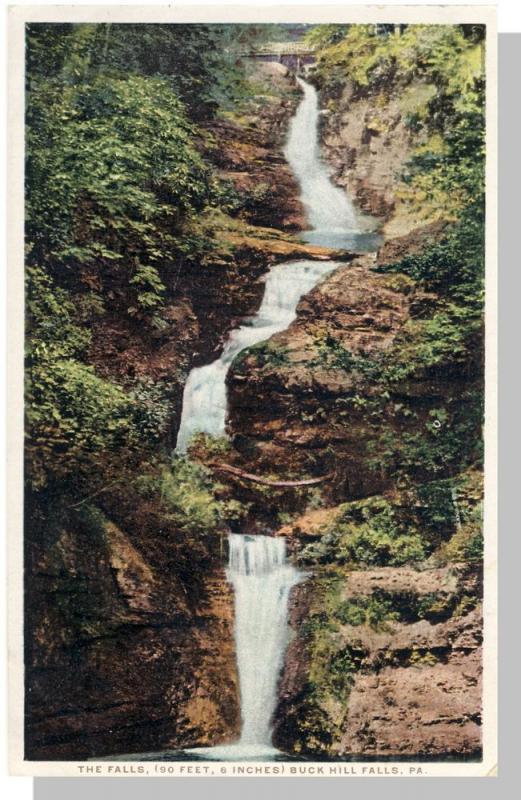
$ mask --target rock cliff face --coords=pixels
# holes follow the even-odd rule
[[[296,321],[285,331],[271,338],[269,344],[253,348],[235,362],[229,376],[229,425],[236,447],[245,454],[254,452],[260,465],[294,473],[336,470],[332,493],[338,497],[362,497],[381,491],[391,478],[370,464],[368,446],[374,442],[377,429],[398,423],[382,417],[369,419],[364,399],[369,400],[380,392],[379,384],[364,373],[364,360],[370,362],[388,351],[408,320],[431,302],[432,298],[415,288],[411,281],[374,273],[375,256],[358,257],[336,271],[299,302]],[[400,400],[424,418],[446,392],[447,384],[438,380],[405,383],[399,387]],[[405,417],[401,424],[406,428],[408,423]]]
[[[229,379],[230,427],[237,449],[272,475],[334,474],[323,486],[317,502],[326,507],[309,511],[284,525],[278,532],[288,537],[293,555],[313,577],[293,591],[291,621],[295,636],[287,651],[276,714],[274,741],[283,750],[313,756],[432,758],[437,756],[480,757],[481,634],[479,561],[458,560],[462,552],[454,542],[474,536],[472,524],[458,522],[459,509],[448,527],[429,533],[423,500],[397,487],[395,474],[384,467],[377,447],[382,430],[413,434],[428,422],[430,412],[464,389],[466,376],[446,373],[420,376],[398,384],[390,398],[405,412],[401,419],[370,408],[382,387],[363,366],[387,355],[409,321],[426,313],[435,299],[401,276],[374,273],[374,265],[420,248],[440,235],[441,228],[434,226],[385,245],[378,257],[357,258],[336,270],[301,301],[294,324],[235,363]],[[481,486],[479,476],[471,476],[455,501],[462,505],[468,492],[468,519],[479,505]],[[334,503],[358,499],[359,506],[345,517],[334,509]],[[292,508],[305,508],[310,498],[301,498]]]
[[[289,121],[299,101],[299,89],[293,73],[280,64],[267,62],[256,65],[257,80],[265,87],[266,94],[250,101],[241,115],[226,119],[214,120],[206,126],[208,137],[207,147],[209,155],[218,169],[221,179],[229,182],[242,201],[241,216],[249,222],[282,230],[301,230],[306,227],[303,207],[299,199],[299,189],[291,170],[282,153]]]
[[[481,750],[481,693],[482,627],[479,577],[463,563],[443,568],[410,569],[386,567],[370,570],[316,572],[312,582],[295,590],[292,603],[292,624],[296,633],[287,654],[275,725],[275,740],[281,748],[304,754],[321,754],[328,757],[423,758],[449,757],[478,758]],[[378,602],[387,602],[391,619],[364,621],[348,614],[349,609],[368,608]],[[334,602],[330,586],[335,585]]]
[[[398,187],[401,174],[405,171],[413,149],[422,144],[422,137],[409,122],[416,109],[428,103],[436,93],[436,86],[414,81],[405,89],[378,93],[365,96],[356,94],[348,82],[339,96],[328,97],[327,92],[321,93],[324,112],[322,126],[322,140],[325,156],[333,168],[333,178],[340,186],[344,186],[357,201],[361,209],[381,219],[385,224],[384,230],[388,236],[403,236],[418,226],[417,210],[408,208],[402,201]]]
[[[172,566],[173,553],[149,530],[149,537],[131,535],[111,522],[91,526],[79,525],[71,515],[71,526],[32,540],[28,555],[30,572],[28,624],[33,632],[28,651],[27,757],[38,760],[69,759],[229,741],[238,733],[240,721],[233,635],[233,601],[219,557],[186,540],[177,545],[178,552],[192,547],[195,569],[201,572],[196,581]]]

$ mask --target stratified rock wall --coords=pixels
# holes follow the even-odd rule
[[[297,318],[288,329],[271,337],[268,350],[253,348],[235,361],[229,375],[229,426],[239,451],[254,452],[258,463],[285,473],[336,469],[336,478],[331,485],[337,498],[362,497],[382,491],[392,478],[370,465],[368,446],[374,442],[376,429],[393,423],[383,418],[369,420],[363,398],[369,399],[379,392],[378,384],[360,374],[355,366],[334,362],[329,355],[335,348],[359,359],[375,359],[388,350],[415,309],[429,302],[430,298],[414,288],[412,283],[373,272],[374,256],[364,256],[339,268],[302,299],[297,309]],[[400,387],[400,399],[425,418],[447,390],[447,382],[429,381],[409,383]]]
[[[388,236],[403,236],[418,227],[417,209],[408,208],[401,199],[398,187],[401,176],[407,169],[407,163],[414,149],[422,144],[424,135],[413,130],[408,123],[409,116],[418,107],[428,102],[436,94],[436,86],[414,81],[405,88],[395,87],[380,93],[365,95],[355,94],[349,82],[338,97],[329,98],[326,92],[322,92],[321,98],[324,109],[322,125],[322,139],[324,154],[333,168],[333,179],[353,196],[362,210],[381,219],[385,224],[385,231]]]
[[[333,475],[321,486],[318,509],[306,507],[306,499],[294,500],[293,510],[303,508],[305,513],[284,524],[277,532],[289,538],[291,552],[311,577],[293,590],[291,618],[293,637],[287,651],[275,717],[274,742],[283,750],[311,757],[382,758],[480,758],[481,749],[481,590],[479,558],[457,561],[475,532],[471,523],[461,523],[457,509],[448,526],[431,533],[425,523],[423,502],[412,490],[397,485],[395,473],[379,461],[378,444],[385,433],[414,435],[430,421],[433,410],[462,395],[476,367],[461,372],[445,369],[415,374],[393,386],[387,400],[401,411],[387,417],[385,404],[375,404],[382,389],[372,364],[383,364],[410,321],[428,317],[437,300],[405,276],[375,273],[374,268],[422,251],[442,236],[444,224],[423,225],[419,220],[415,231],[385,244],[378,255],[359,257],[338,269],[300,301],[295,322],[265,345],[251,350],[236,360],[229,375],[229,428],[237,448],[256,468],[277,476]],[[479,507],[481,480],[479,473],[453,477],[449,471],[444,478],[457,478],[463,488],[454,503],[469,503],[469,520]],[[389,515],[383,523],[374,518],[384,509]],[[371,566],[371,559],[382,562],[401,566]]]
[[[330,570],[341,586],[339,602],[357,603],[362,599],[385,596],[392,607],[401,609],[401,619],[381,623],[376,629],[370,625],[332,624],[334,619],[321,591],[327,578],[325,573],[294,590],[292,605],[292,624],[294,636],[287,653],[285,670],[280,687],[275,726],[275,740],[281,748],[308,755],[387,758],[477,758],[481,752],[482,622],[479,586],[471,569],[457,564],[441,569],[382,568],[364,571]],[[343,674],[337,682],[330,683],[324,676],[336,659],[342,666]],[[418,620],[414,610],[430,605],[434,612],[430,618]],[[467,612],[460,598],[470,596],[477,591],[475,605]],[[323,682],[317,686],[309,684],[319,673]]]

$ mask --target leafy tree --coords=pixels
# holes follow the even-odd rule
[[[32,90],[28,106],[27,218],[26,235],[31,247],[31,260],[73,270],[93,263],[100,269],[122,262],[136,285],[162,291],[154,269],[163,259],[170,258],[175,241],[168,229],[202,209],[210,194],[210,175],[194,145],[195,132],[186,118],[182,105],[162,80],[133,77],[126,79],[103,79],[89,85],[64,89],[47,81]]]
[[[93,368],[84,363],[91,334],[75,322],[75,307],[65,291],[55,286],[50,276],[41,269],[33,267],[27,270],[27,304],[28,336],[26,382],[26,418],[28,478],[32,488],[41,490],[51,483],[61,482],[71,477],[77,486],[94,475],[103,477],[103,459],[120,458],[142,458],[158,438],[166,422],[154,405],[153,414],[146,400],[96,375]]]
[[[173,92],[186,104],[192,117],[198,121],[214,114],[218,108],[230,105],[245,89],[244,74],[240,61],[240,54],[243,48],[254,49],[262,42],[272,38],[286,38],[284,28],[276,25],[172,24],[36,24],[28,26],[28,75],[51,76],[66,83],[91,82],[102,75],[126,78],[129,74],[165,78]]]

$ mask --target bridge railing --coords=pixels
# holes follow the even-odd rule
[[[265,43],[255,47],[241,48],[237,50],[237,54],[244,57],[267,56],[274,56],[278,57],[291,56],[313,56],[315,51],[314,47],[306,43],[296,42],[275,42],[271,43]]]

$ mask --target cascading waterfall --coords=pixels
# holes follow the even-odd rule
[[[214,435],[224,435],[226,412],[226,375],[234,358],[244,349],[265,340],[288,327],[295,318],[297,305],[301,297],[312,289],[318,281],[338,266],[336,262],[321,262],[300,260],[271,267],[265,279],[265,290],[262,304],[257,314],[232,331],[220,357],[213,363],[191,370],[184,391],[182,413],[176,448],[179,453],[185,452],[190,439],[195,432],[204,432]],[[362,233],[368,222],[358,215],[346,193],[332,184],[326,167],[320,156],[318,133],[319,110],[317,93],[313,86],[297,78],[304,92],[304,96],[291,122],[285,155],[300,184],[302,200],[306,208],[312,230],[303,235],[306,240],[334,248],[374,249],[377,238],[374,234]]]
[[[300,198],[306,209],[311,227],[319,234],[330,232],[354,232],[356,228],[356,216],[354,206],[344,191],[332,184],[326,166],[320,157],[318,133],[319,111],[318,95],[314,87],[301,79],[296,79],[303,90],[304,97],[291,121],[289,136],[284,153],[300,185],[301,191]]]
[[[239,745],[248,748],[248,746],[271,747],[271,718],[276,702],[277,683],[288,639],[287,610],[290,589],[302,579],[302,574],[286,560],[286,543],[284,538],[230,534],[230,550],[228,578],[233,585],[235,593],[235,632],[243,724]]]
[[[191,436],[197,432],[206,432],[216,436],[224,434],[226,411],[226,375],[234,358],[244,349],[269,338],[274,334],[287,328],[296,317],[296,308],[301,297],[315,286],[318,280],[340,265],[336,261],[318,262],[305,260],[286,263],[272,267],[267,275],[263,301],[257,314],[231,333],[220,358],[208,365],[193,369],[190,373],[185,387],[181,420],[177,441],[177,452],[185,452]]]
[[[276,705],[278,681],[289,636],[289,628],[287,623],[288,603],[291,588],[304,579],[305,573],[298,571],[286,558],[286,540],[282,537],[274,537],[231,533],[229,537],[229,557],[227,577],[234,589],[235,601],[235,636],[241,703],[242,728],[239,741],[234,744],[195,749],[190,752],[198,757],[213,760],[248,760],[260,758],[267,760],[275,759],[279,753],[271,744],[272,715]]]
[[[271,745],[271,725],[276,703],[278,678],[282,667],[289,634],[287,618],[290,589],[305,577],[287,561],[285,539],[243,534],[230,534],[228,579],[235,589],[235,636],[241,699],[242,732],[237,744],[198,749],[191,752],[198,757],[220,760],[276,757],[277,752]],[[257,314],[231,333],[220,357],[214,363],[191,370],[185,388],[181,422],[177,442],[177,453],[184,453],[192,435],[198,431],[221,436],[225,431],[226,407],[226,375],[233,360],[243,349],[268,339],[274,334],[287,328],[295,318],[298,301],[315,286],[319,280],[339,266],[339,262],[300,260],[274,266],[268,271],[262,304]],[[285,154],[300,183],[303,201],[313,230],[303,237],[329,247],[347,247],[358,241],[361,249],[374,249],[370,239],[363,240],[363,223],[346,194],[331,183],[326,167],[320,158],[318,139],[318,102],[315,88],[299,79],[304,92],[304,97],[292,121]]]
[[[301,192],[300,198],[306,210],[311,229],[301,236],[305,241],[323,246],[363,251],[376,249],[381,238],[373,232],[375,225],[374,219],[357,212],[352,201],[345,191],[334,185],[331,180],[330,171],[320,155],[319,132],[319,122],[320,114],[318,94],[315,88],[304,80],[296,78],[303,91],[304,96],[290,124],[289,134],[284,153],[299,183]]]

